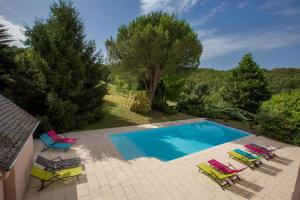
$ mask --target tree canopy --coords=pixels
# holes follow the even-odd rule
[[[101,117],[101,107],[102,99],[105,94],[105,87],[100,81],[101,76],[102,58],[100,54],[96,52],[95,42],[86,40],[85,37],[85,29],[78,12],[70,1],[62,0],[50,4],[50,16],[45,20],[37,19],[32,28],[26,27],[26,33],[27,39],[26,44],[30,47],[32,54],[33,62],[39,62],[37,66],[42,76],[42,81],[41,88],[44,92],[47,117],[44,121],[48,121],[51,125],[60,130],[69,130],[77,127],[81,127]]]
[[[231,74],[226,84],[224,91],[224,99],[233,106],[232,107],[241,109],[250,113],[255,114],[260,105],[262,101],[266,100],[271,96],[267,88],[268,84],[266,80],[262,71],[253,59],[251,54],[245,54],[241,61],[240,61],[238,66],[231,71]]]
[[[127,79],[132,78],[143,83],[145,89],[149,96],[151,104],[152,104],[157,87],[163,76],[179,67],[195,67],[199,65],[199,59],[202,52],[202,46],[196,34],[186,22],[178,19],[175,15],[171,15],[163,12],[154,12],[146,15],[138,17],[127,25],[123,25],[119,27],[116,39],[111,38],[106,41],[106,45],[108,52],[109,60],[113,66],[118,68],[118,73]]]
[[[0,48],[3,48],[9,46],[7,45],[13,41],[14,40],[12,40],[10,35],[8,33],[8,29],[4,27],[6,26],[2,25],[4,24],[0,24]]]

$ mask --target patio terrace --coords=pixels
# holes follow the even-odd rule
[[[220,199],[254,199],[277,200],[291,199],[294,189],[297,177],[300,160],[300,148],[282,143],[262,136],[257,137],[253,135],[234,141],[229,142],[215,147],[167,162],[163,162],[154,158],[138,158],[134,160],[127,161],[122,158],[118,151],[110,141],[107,134],[140,129],[160,127],[172,124],[180,124],[203,120],[197,117],[197,119],[124,127],[95,130],[70,133],[66,133],[65,136],[75,137],[79,138],[78,142],[67,153],[57,150],[49,150],[45,152],[40,152],[43,146],[39,140],[34,140],[34,157],[40,154],[48,158],[52,158],[60,155],[64,158],[68,158],[76,156],[80,156],[85,167],[85,174],[81,176],[79,181],[75,178],[54,183],[38,193],[39,181],[32,177],[26,195],[26,200],[72,200],[76,199],[85,200],[118,200],[157,199],[161,200],[184,199],[198,200],[203,199],[207,200]],[[225,163],[229,162],[236,167],[241,167],[245,166],[227,156],[227,152],[235,148],[239,148],[244,149],[243,144],[257,142],[276,147],[283,147],[275,152],[279,156],[269,161],[263,159],[263,166],[254,170],[248,169],[240,173],[241,181],[223,191],[218,184],[205,175],[200,173],[196,165],[200,162],[205,162],[213,157]]]

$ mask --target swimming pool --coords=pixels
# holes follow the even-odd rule
[[[142,130],[132,132],[128,132],[116,134],[109,134],[110,139],[120,152],[124,159],[129,160],[140,157],[154,157],[163,161],[168,161],[200,151],[218,145],[250,135],[250,134],[209,121],[202,121],[200,122],[192,123],[180,125],[170,126],[152,129]]]

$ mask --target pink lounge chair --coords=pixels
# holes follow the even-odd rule
[[[52,139],[56,142],[65,143],[69,143],[74,144],[77,140],[77,138],[66,138],[58,136],[58,134],[53,130],[48,131],[47,133],[51,139]]]
[[[276,151],[276,150],[282,148],[280,147],[275,147],[277,148],[265,145],[255,144],[257,143],[252,143],[249,145],[256,147],[260,149],[263,149],[271,152]]]
[[[255,154],[260,155],[267,159],[273,158],[276,155],[272,152],[275,150],[269,150],[261,148],[259,148],[256,146],[251,144],[247,144],[243,146],[249,151]]]
[[[215,168],[221,171],[225,174],[239,173],[240,172],[246,169],[247,167],[239,169],[235,169],[235,167],[233,167],[230,163],[228,166],[221,163],[214,159],[212,159],[208,161],[209,164]],[[232,170],[230,167],[230,166],[233,168]]]

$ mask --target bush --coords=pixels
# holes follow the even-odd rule
[[[151,111],[151,107],[150,100],[146,92],[144,91],[131,91],[129,94],[127,104],[128,107],[131,111],[139,113],[147,113]]]
[[[152,108],[158,111],[162,112],[167,115],[169,115],[176,114],[177,112],[177,111],[174,107],[174,106],[172,107],[168,105],[169,104],[165,102],[161,104],[153,104]]]
[[[269,100],[263,103],[258,114],[257,119],[258,122],[262,127],[266,135],[279,140],[297,145],[300,145],[299,137],[300,138],[300,91],[295,91],[290,93],[283,93],[275,95]]]
[[[116,87],[117,92],[123,96],[127,96],[130,92],[130,91],[135,90],[138,88],[135,86],[130,82],[123,79],[119,77],[116,77],[114,80],[114,84]]]

